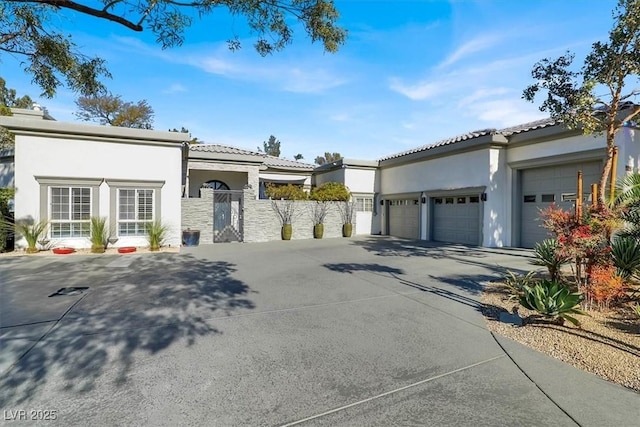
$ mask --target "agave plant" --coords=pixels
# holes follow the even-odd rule
[[[103,217],[91,217],[91,229],[90,240],[92,245],[91,252],[96,253],[104,253],[108,240],[107,218]]]
[[[589,315],[578,307],[583,298],[582,294],[578,292],[571,292],[570,288],[556,281],[547,280],[543,280],[532,287],[525,285],[523,294],[519,300],[520,304],[525,308],[537,312],[544,317],[556,322],[563,324],[566,319],[577,326],[581,324],[572,314]]]
[[[509,295],[509,300],[519,299],[523,294],[525,287],[530,285],[535,279],[536,271],[530,271],[525,275],[519,275],[510,270],[507,270],[507,276],[505,276],[504,281],[505,286],[509,289],[510,297]]]
[[[168,231],[168,226],[164,225],[158,218],[157,220],[145,224],[145,227],[147,234],[151,251],[158,251],[164,242],[166,235]]]
[[[640,270],[640,242],[637,238],[630,236],[616,236],[611,244],[611,253],[618,275],[626,279],[637,274]]]
[[[560,268],[565,264],[569,262],[571,258],[560,253],[559,248],[559,243],[555,238],[550,238],[536,244],[534,250],[535,260],[532,261],[532,264],[547,267],[551,281],[556,281],[559,277]]]
[[[15,224],[16,232],[24,237],[27,242],[27,246],[26,253],[35,253],[39,251],[36,246],[38,241],[42,236],[46,234],[48,223],[45,219],[40,221],[31,223],[23,222],[19,222]]]

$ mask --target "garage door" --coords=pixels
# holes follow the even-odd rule
[[[542,228],[539,218],[539,211],[548,207],[553,203],[565,210],[571,210],[575,208],[575,203],[577,187],[577,174],[581,169],[583,173],[583,184],[585,199],[590,195],[590,184],[599,182],[602,165],[600,161],[521,170],[521,190],[520,195],[521,213],[520,246],[531,249],[537,243],[549,237],[546,229]]]
[[[432,240],[438,241],[476,245],[480,245],[480,199],[479,195],[468,195],[466,196],[433,197],[433,206]]]
[[[415,199],[409,199],[389,200],[389,235],[399,237],[414,239],[419,239],[419,203],[417,198]]]

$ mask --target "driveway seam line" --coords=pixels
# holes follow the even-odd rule
[[[540,392],[562,412],[578,426],[581,427],[583,426],[570,414],[557,402],[547,393],[543,390],[541,386],[536,383],[523,369],[513,358],[507,351],[500,343],[495,336],[494,332],[490,332],[492,337],[496,343],[516,367]]]
[[[481,361],[441,374],[392,390],[346,405],[326,411],[325,412],[281,425],[281,427],[288,427],[297,425],[319,418],[329,415],[384,397],[430,382],[482,365],[504,357],[506,356],[503,354]]]

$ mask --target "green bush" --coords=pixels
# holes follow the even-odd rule
[[[531,264],[547,267],[550,276],[550,280],[553,281],[558,280],[561,266],[568,263],[571,259],[569,256],[562,255],[560,252],[559,243],[557,239],[550,238],[536,244],[534,250],[535,259]]]
[[[351,196],[350,192],[344,184],[337,182],[327,182],[318,187],[315,187],[311,190],[310,199],[318,201],[348,201]]]
[[[100,253],[104,252],[108,242],[108,237],[107,217],[91,217],[91,232],[90,239],[92,246],[91,251],[95,253]]]
[[[589,315],[578,308],[583,298],[582,294],[578,292],[571,292],[570,288],[556,281],[543,280],[533,286],[525,286],[523,294],[519,300],[520,304],[527,309],[537,312],[544,317],[562,324],[567,320],[576,325],[580,324],[578,320],[570,315],[572,314]]]
[[[145,224],[145,227],[151,251],[158,251],[164,243],[167,234],[169,230],[168,226],[164,225],[158,218],[157,220]]]
[[[0,188],[0,252],[5,252],[7,249],[7,242],[9,238],[13,233],[13,219],[11,214],[9,211],[9,200],[13,198],[15,193],[15,188]]]
[[[628,236],[616,236],[612,242],[611,247],[611,253],[618,275],[626,279],[636,275],[640,270],[640,241],[634,237]]]
[[[15,224],[16,232],[24,237],[27,242],[27,252],[30,253],[38,252],[37,245],[38,240],[42,237],[46,235],[47,230],[48,226],[48,221],[42,220],[34,223],[23,222],[19,222]]]
[[[301,186],[291,184],[283,185],[267,184],[266,189],[266,194],[270,199],[277,200],[308,200],[308,195]]]

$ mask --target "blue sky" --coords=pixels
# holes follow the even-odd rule
[[[84,53],[104,57],[114,78],[106,81],[109,89],[129,101],[147,100],[155,111],[155,130],[186,127],[202,141],[254,149],[273,134],[282,142],[282,156],[290,158],[300,152],[308,162],[328,150],[350,158],[373,159],[474,130],[505,127],[545,117],[534,105],[521,99],[522,90],[531,83],[530,70],[535,62],[546,57],[556,57],[568,50],[574,51],[579,64],[595,40],[606,40],[616,0],[431,0],[395,1],[335,0],[341,15],[340,23],[350,31],[348,41],[337,54],[323,53],[320,43],[312,44],[300,26],[295,25],[295,42],[285,50],[263,58],[254,50],[242,19],[229,17],[223,12],[197,21],[187,32],[183,46],[162,51],[150,33],[133,33],[120,26],[68,12],[56,18],[58,28],[70,32]],[[2,54],[0,72],[10,87],[36,98],[40,91],[23,72],[17,59]],[[75,121],[75,94],[62,88],[54,99],[38,99],[58,121]],[[225,42],[235,34],[240,34],[244,49],[230,53]]]

